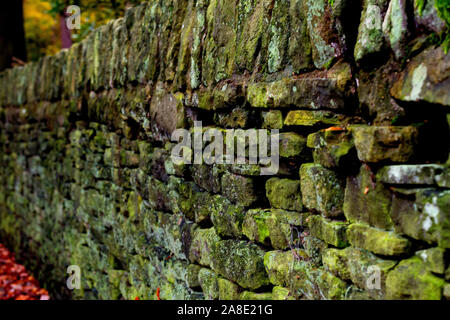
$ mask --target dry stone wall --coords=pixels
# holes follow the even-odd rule
[[[125,16],[95,30],[87,39],[60,53],[0,73],[0,239],[12,248],[54,296],[91,299],[157,299],[190,299],[442,299],[450,297],[450,196],[449,155],[450,57],[445,52],[448,45],[448,3],[437,0],[154,0],[128,10]],[[261,176],[259,165],[174,165],[169,156],[176,143],[169,139],[175,128],[192,129],[195,121],[202,121],[204,128],[233,129],[262,128],[280,130],[280,168],[276,176]],[[66,286],[68,265],[78,265],[81,270],[81,289],[70,291]]]

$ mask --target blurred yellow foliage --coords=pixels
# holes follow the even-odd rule
[[[81,29],[72,31],[72,41],[76,42],[80,41],[84,38],[95,28],[123,15],[126,8],[137,4],[144,0],[80,0],[76,1],[62,0],[24,0],[24,15],[25,33],[28,55],[28,60],[36,60],[45,55],[53,54],[60,50],[61,46],[60,31],[60,15],[66,6],[72,4],[79,4],[81,11]]]
[[[61,47],[59,33],[59,22],[57,17],[55,17],[48,13],[50,9],[50,3],[39,0],[24,0],[24,24],[28,58],[30,60],[37,60],[40,56],[53,54],[60,50]]]

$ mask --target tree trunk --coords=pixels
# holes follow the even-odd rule
[[[13,58],[20,59],[18,60],[26,61],[26,53],[25,38],[23,14],[23,0],[9,0],[2,2],[2,7],[0,11],[0,71],[12,66]]]

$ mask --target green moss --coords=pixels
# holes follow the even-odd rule
[[[242,230],[243,234],[247,236],[250,240],[259,242],[265,244],[270,244],[270,234],[268,226],[266,221],[271,215],[271,211],[253,210],[249,210],[246,215]]]
[[[410,249],[410,241],[392,232],[384,231],[361,224],[351,224],[347,230],[347,238],[351,245],[368,250],[376,254],[387,256],[395,256],[407,254]]]
[[[287,132],[285,133],[279,133],[279,153],[280,157],[288,158],[291,157],[297,157],[306,154],[306,138],[296,133],[292,132]]]
[[[217,299],[219,296],[219,290],[218,279],[219,279],[216,273],[211,270],[206,268],[201,268],[198,274],[198,280],[206,299]]]
[[[230,240],[223,240],[218,242],[211,252],[212,262],[213,269],[226,278],[231,280],[237,283],[244,288],[252,289],[256,289],[269,283],[263,264],[264,251],[257,246],[246,241]]]
[[[312,163],[302,164],[300,171],[300,179],[303,203],[308,209],[315,210],[327,217],[337,217],[343,214],[342,208],[344,197],[344,192],[343,185],[336,173],[317,164]]]
[[[272,207],[282,209],[293,211],[301,211],[303,207],[301,199],[300,186],[300,182],[295,180],[274,178],[270,178],[266,183],[266,195]]]
[[[438,274],[444,274],[445,270],[445,250],[441,248],[429,248],[431,249],[420,250],[415,253],[424,263],[427,269],[432,272]]]
[[[347,177],[347,182],[343,207],[345,217],[351,222],[361,222],[366,223],[372,226],[389,230],[394,226],[390,215],[391,203],[391,195],[388,189],[380,182],[375,180],[373,173],[365,165],[361,166],[358,176]]]
[[[418,11],[420,15],[421,16],[422,16],[424,8],[426,4],[427,0],[415,0],[415,5],[418,9]]]
[[[334,246],[340,248],[348,246],[346,234],[346,228],[348,225],[348,223],[333,221],[328,220],[320,216],[316,215],[312,215],[307,218],[310,231],[311,235],[325,241],[325,242]]]
[[[271,292],[265,293],[256,293],[248,291],[243,291],[240,296],[240,300],[273,300],[273,297]]]
[[[348,247],[343,250],[333,249],[328,249],[323,252],[323,263],[330,272],[344,280],[351,280],[358,288],[365,290],[367,295],[372,298],[381,299],[385,298],[385,281],[387,273],[398,263],[395,261],[382,259],[365,250],[351,247]],[[374,273],[374,266],[380,271],[380,288],[367,289],[367,285]]]
[[[214,225],[219,235],[228,236],[238,237],[240,236],[245,213],[242,206],[233,205],[230,201],[219,195],[213,196],[207,195],[208,201],[206,201],[202,204],[200,204],[203,210],[209,214]]]
[[[437,277],[428,272],[425,266],[417,256],[403,261],[392,271],[387,276],[386,283],[387,299],[403,299],[426,300],[440,300],[442,296],[442,290],[445,284],[444,280]]]
[[[295,212],[286,211],[277,209],[266,210],[260,209],[251,209],[246,214],[242,229],[242,233],[248,238],[253,241],[257,241],[263,244],[272,246],[277,249],[284,249],[294,245],[291,240],[296,238],[296,232],[294,231],[294,227],[301,226],[305,226],[305,220],[307,215]]]
[[[230,281],[225,279],[220,278],[218,279],[219,295],[219,299],[222,300],[238,300],[240,297],[242,289],[236,284]]]
[[[263,122],[262,128],[269,129],[281,129],[283,126],[283,119],[282,112],[279,110],[271,110],[266,112],[262,112],[262,116]]]
[[[212,264],[212,258],[211,254],[217,244],[220,240],[220,238],[217,234],[214,228],[208,229],[197,229],[193,232],[191,245],[190,247],[189,258],[192,263],[197,262],[202,265],[209,266]]]
[[[283,287],[278,286],[274,286],[272,292],[272,299],[275,300],[295,300],[288,289]]]
[[[335,125],[339,124],[342,120],[339,116],[334,113],[329,112],[325,111],[316,111],[298,110],[290,111],[287,115],[284,124],[288,126],[312,126],[320,124],[324,124]]]

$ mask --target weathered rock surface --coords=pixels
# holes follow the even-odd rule
[[[446,106],[450,105],[450,96],[448,92],[448,87],[450,83],[450,59],[449,55],[444,53],[444,50],[441,46],[436,48],[430,48],[424,51],[417,56],[409,63],[404,72],[401,73],[399,78],[391,89],[391,93],[393,97],[400,100],[413,102],[420,101],[431,103],[440,104]]]

